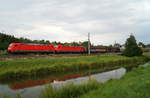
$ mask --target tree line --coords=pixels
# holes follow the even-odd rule
[[[65,43],[53,41],[53,42],[48,41],[50,40],[33,40],[25,38],[22,37],[18,38],[12,35],[5,34],[0,32],[0,50],[4,50],[8,48],[6,47],[8,47],[10,43],[31,43],[46,44],[52,44],[56,45],[60,44],[68,46],[82,46],[80,45],[87,47],[88,43],[88,41],[80,42],[65,42]]]

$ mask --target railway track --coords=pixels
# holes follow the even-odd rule
[[[84,56],[88,56],[88,54],[3,54],[5,55],[0,55],[0,59],[18,59],[23,58],[21,59],[32,58],[53,58],[68,57],[77,57]],[[105,54],[112,55],[119,55],[122,53],[94,53],[90,55],[101,55]]]

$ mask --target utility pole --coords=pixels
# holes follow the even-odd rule
[[[90,33],[88,33],[88,53],[90,56]]]
[[[88,33],[88,55],[90,55],[90,33]],[[89,80],[91,80],[91,65],[89,65]]]

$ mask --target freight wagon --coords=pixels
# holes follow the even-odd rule
[[[115,47],[111,47],[101,46],[92,46],[90,50],[91,50],[91,53],[103,53],[112,52],[110,53],[116,52],[120,52],[120,48]]]

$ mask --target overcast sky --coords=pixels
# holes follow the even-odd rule
[[[104,45],[113,44],[115,41],[119,43],[124,43],[127,37],[132,33],[136,36],[137,40],[146,43],[150,43],[150,0],[0,0],[0,30],[8,34],[14,35],[17,37],[23,37],[35,40],[40,40],[45,39],[43,40],[58,41],[64,42],[79,41],[87,41],[87,33],[90,32],[91,34],[91,39],[92,43],[97,44],[102,44]]]

